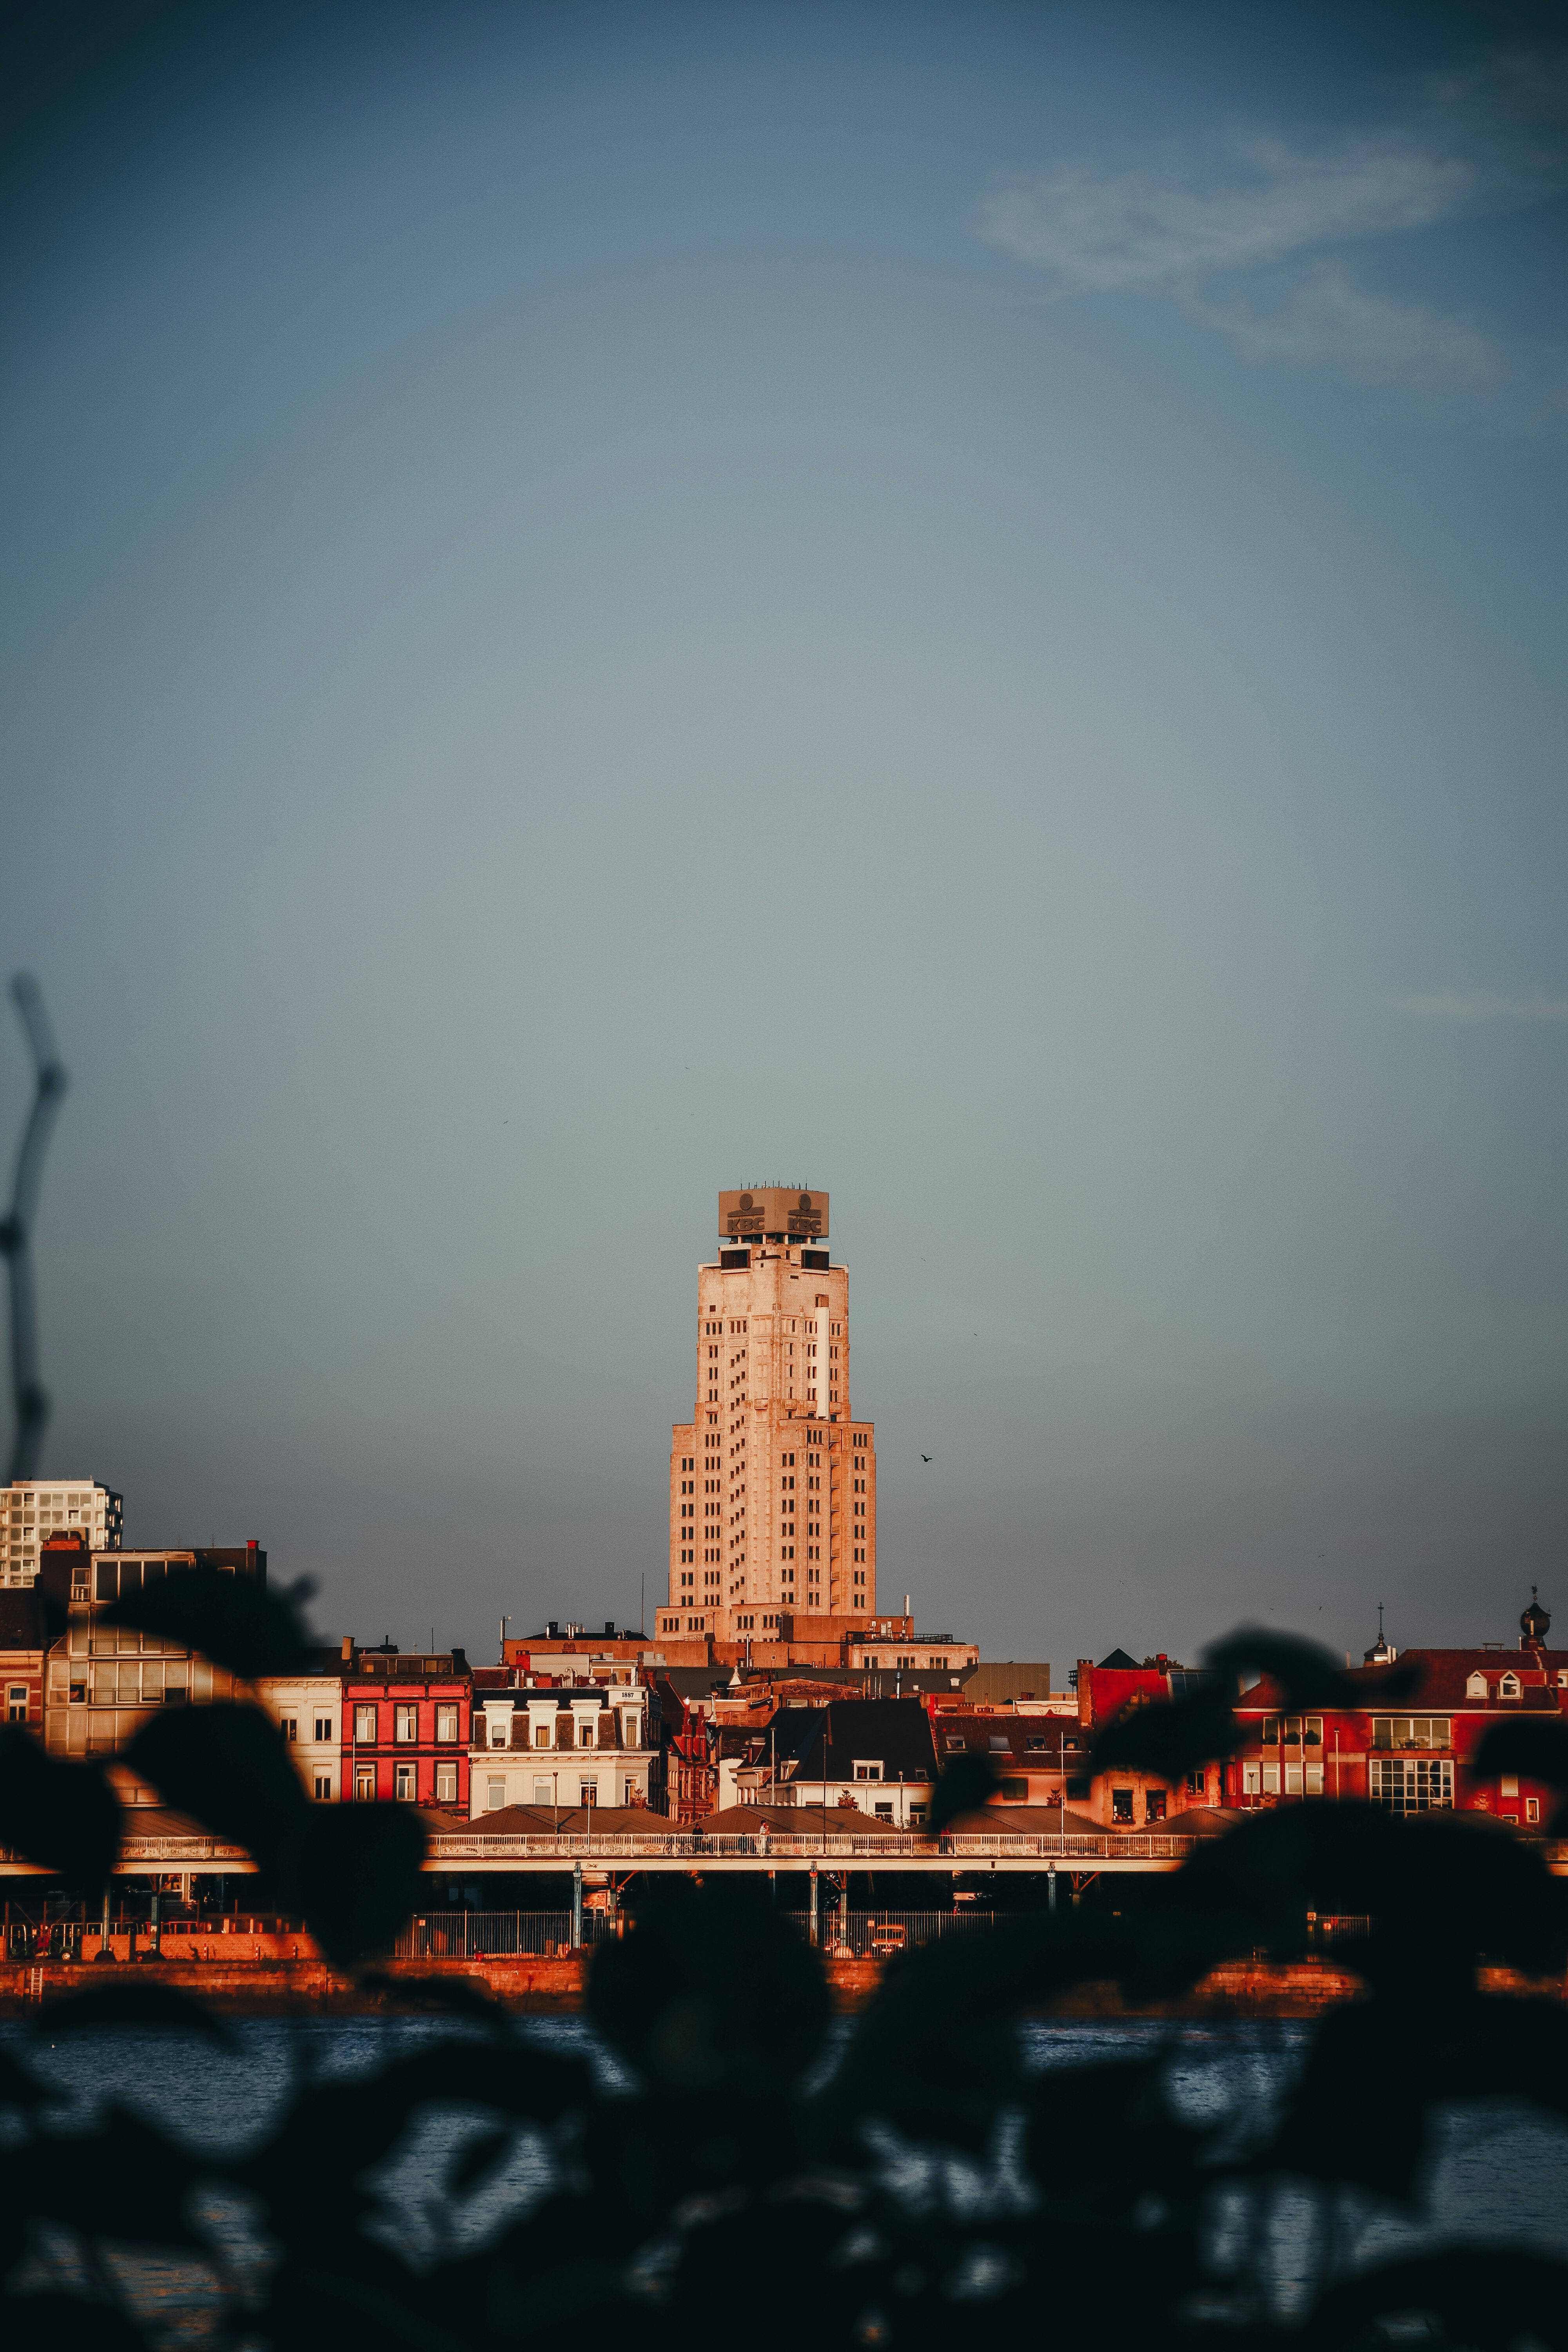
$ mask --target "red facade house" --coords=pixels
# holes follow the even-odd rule
[[[458,1811],[467,1819],[469,1798],[468,1760],[472,1680],[464,1652],[404,1654],[389,1643],[373,1650],[357,1649],[346,1640],[343,1648],[342,1759],[341,1785],[344,1802],[407,1802]]]
[[[1479,1773],[1475,1761],[1482,1741],[1492,1726],[1524,1717],[1559,1718],[1568,1711],[1568,1654],[1545,1646],[1550,1618],[1533,1603],[1521,1619],[1526,1632],[1516,1651],[1497,1644],[1468,1650],[1419,1649],[1401,1653],[1397,1664],[1416,1673],[1415,1685],[1394,1703],[1377,1689],[1385,1658],[1352,1672],[1348,1679],[1367,1688],[1363,1706],[1318,1713],[1285,1713],[1278,1692],[1266,1682],[1247,1692],[1237,1710],[1248,1737],[1226,1769],[1226,1801],[1247,1811],[1313,1795],[1371,1801],[1400,1813],[1450,1809],[1488,1812],[1523,1830],[1545,1830],[1559,1801],[1549,1788],[1516,1774]]]

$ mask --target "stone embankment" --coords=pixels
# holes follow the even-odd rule
[[[306,1937],[217,1937],[222,1956],[155,1961],[140,1951],[129,1968],[98,1961],[0,1964],[0,2015],[23,2016],[46,2000],[124,1979],[173,1985],[232,2015],[363,2015],[416,2007],[440,2008],[442,1983],[468,1979],[522,2014],[565,2012],[582,2006],[588,1951],[542,1958],[407,1960],[384,1962],[365,1983],[335,1970],[312,1952]],[[1363,1987],[1352,1972],[1317,1959],[1282,1965],[1240,1960],[1216,1969],[1183,2000],[1129,2004],[1114,1984],[1084,1984],[1042,2013],[1068,2018],[1308,2019],[1334,2004],[1360,1997]],[[859,2005],[876,1989],[884,1961],[829,1958],[825,1963],[837,2002],[847,2010]],[[1484,1989],[1562,1998],[1568,1989],[1561,1979],[1528,1980],[1504,1969],[1482,1970]],[[115,1958],[125,1964],[124,1938]]]

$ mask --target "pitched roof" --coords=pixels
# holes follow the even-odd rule
[[[794,1836],[844,1833],[886,1837],[902,1834],[893,1825],[855,1807],[839,1806],[830,1800],[825,1809],[815,1804],[799,1807],[770,1806],[733,1806],[704,1816],[694,1825],[705,1835],[756,1835],[765,1824],[775,1834]]]
[[[1075,1766],[1081,1752],[1079,1726],[1076,1717],[975,1716],[965,1713],[941,1713],[933,1727],[939,1756],[944,1758],[957,1748],[994,1756],[998,1762],[1012,1761],[1039,1769],[1052,1769],[1061,1762],[1064,1741],[1069,1745],[1069,1761]]]
[[[798,1779],[852,1781],[857,1762],[880,1762],[883,1780],[929,1781],[935,1778],[936,1761],[927,1711],[918,1699],[832,1700],[824,1707],[780,1709],[769,1726],[780,1763],[795,1760]]]

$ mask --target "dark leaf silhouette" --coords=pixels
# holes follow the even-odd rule
[[[971,1749],[942,1765],[934,1788],[926,1827],[929,1835],[939,1836],[959,1815],[983,1808],[996,1790],[999,1777],[988,1756]]]
[[[302,1832],[293,1846],[286,1883],[289,1906],[300,1908],[325,1957],[337,1967],[348,1968],[389,1950],[396,1932],[422,1897],[421,1867],[429,1843],[425,1825],[412,1807],[374,1805],[307,1807]]]
[[[1505,1774],[1519,1774],[1557,1790],[1568,1790],[1568,1723],[1560,1718],[1522,1717],[1489,1726],[1475,1751],[1471,1769],[1477,1777],[1485,1779]]]
[[[513,2020],[504,2002],[474,1978],[434,1975],[416,1977],[371,1969],[360,1970],[359,1982],[363,1990],[381,1994],[396,2006],[416,2010],[434,2010],[510,2035]]]
[[[1128,1709],[1093,1734],[1089,1756],[1094,1771],[1119,1769],[1144,1771],[1173,1779],[1194,1767],[1232,1754],[1244,1737],[1224,1685],[1200,1690],[1193,1696],[1170,1702],[1158,1701]]]
[[[78,2294],[36,2290],[5,2300],[3,2308],[12,2340],[18,2345],[47,2345],[52,2352],[153,2352],[153,2340],[118,2307]]]
[[[451,2166],[448,2180],[452,2192],[462,2197],[475,2192],[503,2162],[515,2143],[516,2133],[508,2127],[497,2126],[475,2134],[464,2143]]]
[[[1292,1710],[1367,1706],[1370,1696],[1366,1671],[1353,1680],[1321,1645],[1264,1627],[1243,1627],[1210,1647],[1205,1654],[1206,1664],[1220,1675],[1240,1680],[1251,1671],[1267,1675],[1279,1691],[1282,1706]],[[1375,1696],[1387,1702],[1415,1691],[1421,1679],[1420,1668],[1413,1663],[1381,1670],[1375,1677]]]
[[[726,1885],[669,1893],[639,1911],[634,1936],[595,1950],[588,1981],[589,2017],[606,2040],[649,2085],[679,2086],[686,2095],[725,2100],[778,2095],[793,2088],[820,2053],[831,2008],[818,1958],[751,1887]]]
[[[0,2158],[0,2191],[8,2209],[41,2221],[68,2224],[101,2237],[126,2242],[197,2248],[203,2243],[187,2210],[188,2196],[201,2168],[191,2152],[142,2118],[111,2104],[90,2131],[39,2134],[26,2147]]]
[[[251,1577],[198,1564],[179,1569],[122,1597],[100,1612],[100,1622],[134,1628],[197,1651],[243,1679],[297,1670],[312,1640],[301,1612],[312,1589],[307,1580],[277,1591]]]
[[[1415,2324],[1436,2321],[1441,2331],[1437,2343],[1475,2352],[1516,2352],[1523,2345],[1568,2346],[1568,2265],[1519,2247],[1497,2249],[1477,2246],[1418,2254],[1357,2273],[1321,2294],[1311,2312],[1304,2340],[1316,2352],[1349,2352],[1385,2346],[1392,2338],[1388,2322],[1404,2322],[1399,2335],[1411,2341]]]
[[[168,1804],[247,1852],[260,1867],[286,1882],[311,1808],[282,1734],[259,1707],[247,1705],[214,1705],[151,1717],[139,1729],[127,1752],[128,1763],[154,1786]]]
[[[84,2031],[110,2028],[162,2029],[195,2034],[231,2048],[236,2039],[228,2024],[203,2003],[172,1985],[114,1974],[110,1979],[49,2000],[38,2014],[38,2033],[52,2038]]]
[[[48,1757],[34,1736],[19,1727],[0,1727],[0,1843],[37,1865],[58,1872],[69,1885],[87,1895],[95,1894],[106,1882],[120,1848],[121,1810],[99,1765]]]

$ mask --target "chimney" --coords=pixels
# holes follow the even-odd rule
[[[904,1615],[908,1618],[911,1615],[910,1605],[910,1595],[907,1593],[904,1597],[903,1609]]]
[[[342,1660],[345,1663],[352,1662],[353,1644],[352,1635],[345,1635],[342,1638],[341,1652]]]

